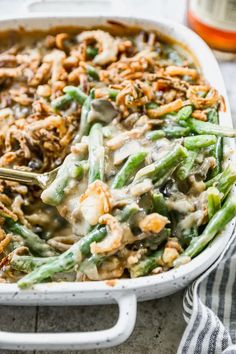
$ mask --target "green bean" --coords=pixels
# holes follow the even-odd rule
[[[147,110],[154,109],[158,108],[159,106],[160,105],[155,102],[148,102],[145,106],[145,107]]]
[[[69,154],[65,159],[63,163],[58,170],[57,175],[53,182],[42,192],[41,197],[42,201],[46,204],[50,205],[55,206],[59,205],[63,200],[65,195],[65,189],[66,187],[72,179],[78,179],[82,177],[84,170],[82,161],[80,161],[81,157],[80,155],[73,154]]]
[[[190,129],[189,127],[185,127],[177,125],[170,125],[170,124],[167,126],[163,126],[162,130],[164,131],[166,137],[169,138],[182,138],[180,137],[188,136],[190,133]]]
[[[108,89],[108,94],[110,99],[115,100],[116,100],[117,96],[118,95],[120,91],[115,89],[108,88],[107,91]]]
[[[207,189],[208,203],[208,218],[211,219],[216,212],[220,209],[221,205],[221,194],[217,188],[215,187],[211,187]]]
[[[25,245],[36,255],[44,257],[48,257],[53,256],[57,254],[57,252],[52,248],[34,232],[18,222],[15,221],[9,218],[5,218],[4,228],[7,232],[11,232],[15,234],[20,235],[23,239]]]
[[[198,136],[193,136],[184,138],[184,146],[189,150],[194,150],[207,147],[211,145],[216,144],[217,140],[216,136],[214,135],[196,135]]]
[[[153,206],[154,211],[164,216],[168,217],[169,215],[167,205],[164,197],[162,193],[160,192],[153,192],[152,196]]]
[[[177,112],[171,112],[166,114],[165,114],[161,116],[161,118],[166,125],[169,123],[169,124],[174,125],[176,124],[174,122],[176,121],[177,123]],[[167,119],[168,123],[166,122],[165,122]]]
[[[97,70],[92,66],[87,64],[86,66],[87,74],[94,80],[99,81],[99,74]]]
[[[225,175],[223,174],[221,179],[215,185],[220,192],[223,193],[224,197],[226,197],[235,183],[236,181],[236,175],[235,171],[230,171],[232,172],[227,175],[225,173]]]
[[[80,126],[79,131],[75,136],[73,142],[73,144],[80,142],[81,138],[85,135],[88,135],[90,128],[90,123],[88,123],[88,116],[91,110],[91,105],[92,101],[94,98],[94,90],[91,90],[89,95],[84,102],[82,108],[81,113]]]
[[[163,264],[162,258],[163,254],[163,248],[152,253],[148,256],[147,256],[138,263],[131,267],[129,270],[131,277],[131,278],[135,278],[149,274],[150,272],[158,266],[164,265]]]
[[[212,186],[214,186],[226,197],[229,192],[236,181],[236,171],[234,170],[230,167],[224,170],[224,171],[205,183],[205,186],[208,188]]]
[[[189,246],[186,248],[182,254],[174,263],[175,266],[181,265],[186,256],[192,258],[201,252],[209,243],[209,242],[213,240],[217,233],[224,229],[227,224],[236,216],[236,196],[232,195],[227,199],[222,208],[218,211],[216,213],[211,219],[200,236],[195,238],[191,241]]]
[[[212,151],[212,155],[215,159],[216,161],[216,165],[210,172],[209,177],[212,178],[219,174],[222,170],[223,152],[223,143],[224,145],[223,137],[217,137],[217,141],[213,150]],[[210,123],[219,124],[219,116],[218,112],[216,108],[210,109],[207,115],[208,116],[208,120]]]
[[[152,251],[156,251],[159,247],[161,245],[165,242],[167,241],[171,234],[171,230],[168,228],[164,228],[162,231],[157,234],[152,234],[141,241],[141,245],[142,244],[144,248],[147,248]]]
[[[89,138],[89,174],[88,183],[92,183],[96,180],[102,180],[103,182],[104,176],[105,154],[105,150],[103,144],[103,140],[102,125],[99,123],[95,123],[92,127],[90,131]]]
[[[219,117],[218,112],[216,108],[212,108],[214,109],[210,109],[207,114],[207,118],[209,122],[215,124],[219,124]]]
[[[189,126],[192,131],[198,134],[210,134],[218,136],[224,136],[232,138],[236,137],[236,130],[230,128],[207,122],[205,122],[192,118],[191,118],[187,120],[188,127]]]
[[[107,232],[106,227],[102,227],[99,225],[97,225],[90,233],[85,236],[79,241],[78,240],[77,250],[79,246],[81,252],[83,256],[88,256],[90,253],[90,246],[92,242],[99,242],[104,239],[104,238],[107,234]]]
[[[66,86],[63,90],[66,94],[67,95],[77,102],[81,105],[83,105],[88,97],[80,88],[73,86]]]
[[[120,222],[124,222],[128,221],[131,217],[139,211],[140,211],[140,209],[139,207],[135,202],[124,207],[121,211],[118,217],[118,218]]]
[[[95,58],[95,57],[98,53],[98,48],[91,46],[87,46],[86,49],[86,55],[88,59],[92,59]]]
[[[115,101],[120,91],[118,90],[106,87],[104,87],[100,89],[104,95],[107,95],[111,100]]]
[[[53,100],[51,104],[54,109],[55,110],[59,110],[63,109],[74,100],[80,104],[81,105],[83,105],[84,102],[88,96],[84,93],[78,88],[73,86],[66,86],[63,90],[65,93],[65,95],[63,95]]]
[[[45,264],[47,264],[55,260],[58,257],[38,257],[21,255],[14,254],[10,261],[10,265],[12,269],[20,271],[25,273],[29,273],[36,269]]]
[[[188,119],[191,115],[193,111],[193,109],[191,105],[187,105],[189,106],[185,106],[178,111],[176,116],[177,120],[184,120]]]
[[[156,131],[151,131],[146,134],[146,138],[152,141],[155,141],[162,138],[166,136],[165,132],[162,130],[154,130]]]
[[[143,162],[144,161],[147,154],[146,152],[140,152],[129,156],[129,157],[123,166],[117,174],[112,184],[112,188],[117,189],[119,189],[126,185],[130,180],[131,178],[135,173],[138,168]]]
[[[165,174],[160,178],[154,181],[153,180],[154,186],[155,188],[159,188],[164,185],[173,174],[176,168],[176,166],[171,167],[173,168],[169,168],[169,170],[165,172]]]
[[[73,99],[69,94],[65,94],[65,95],[60,96],[52,101],[51,104],[53,108],[55,111],[64,109],[66,106],[70,104],[73,100]]]
[[[186,149],[179,144],[176,144],[172,150],[163,156],[160,160],[155,162],[152,164],[145,167],[138,171],[134,179],[134,183],[135,182],[142,180],[146,178],[150,178],[155,182],[159,180],[163,177],[168,173],[170,169],[176,168],[180,163],[182,161],[188,156],[187,153]]]
[[[227,177],[230,173],[231,175],[231,170],[228,166],[228,168],[211,179],[205,182],[205,183],[206,188],[208,188],[214,185],[214,186],[219,182],[221,178]]]
[[[98,242],[104,239],[107,233],[105,226],[104,227],[96,228],[73,245],[66,251],[57,257],[56,259],[49,263],[43,265],[27,275],[18,281],[18,286],[21,288],[26,288],[31,286],[36,283],[42,282],[44,280],[52,277],[56,273],[67,271],[72,269],[75,265],[79,266],[86,256],[90,255],[90,246],[92,242]]]
[[[188,177],[191,173],[191,171],[198,153],[197,151],[189,151],[188,154],[187,158],[181,163],[178,169],[176,174],[178,178],[182,181]]]
[[[198,230],[196,226],[195,226],[188,229],[182,230],[182,231],[181,235],[179,239],[182,246],[185,247],[189,245],[190,243],[194,238],[199,236],[198,234]]]
[[[215,158],[216,162],[216,166],[211,170],[210,177],[212,178],[217,175],[222,171],[223,153],[223,149],[224,141],[223,137],[218,137],[216,142],[215,147],[212,153],[212,156]]]
[[[184,127],[177,125],[170,125],[170,123],[167,127],[167,125],[162,127],[162,129],[148,132],[146,135],[147,138],[153,141],[155,141],[164,137],[171,138],[180,138],[186,136],[188,136],[190,132],[190,128],[188,127]]]

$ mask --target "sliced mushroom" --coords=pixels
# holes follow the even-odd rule
[[[103,122],[108,124],[116,117],[118,113],[111,102],[107,100],[103,99],[94,99],[92,102],[91,106],[91,110],[89,113],[88,118],[88,122],[91,123],[96,121]]]

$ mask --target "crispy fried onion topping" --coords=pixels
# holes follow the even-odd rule
[[[109,213],[112,207],[112,200],[111,195],[109,189],[107,185],[101,181],[97,180],[89,185],[86,191],[80,197],[80,210],[85,220],[91,225],[95,225],[99,222],[99,218],[104,214]]]

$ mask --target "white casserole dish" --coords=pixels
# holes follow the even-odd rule
[[[119,319],[114,327],[102,331],[75,333],[22,333],[0,332],[0,349],[27,350],[40,350],[44,349],[51,350],[72,350],[108,347],[120,344],[130,336],[135,325],[137,301],[140,301],[163,297],[182,289],[203,272],[218,258],[226,246],[233,231],[234,222],[231,222],[223,232],[198,256],[189,263],[166,273],[134,279],[117,280],[111,287],[111,282],[57,283],[40,284],[29,290],[19,290],[16,284],[0,284],[0,304],[7,305],[81,305],[108,304],[117,301],[119,308]],[[46,30],[52,27],[67,25],[71,26],[76,25],[87,27],[107,24],[108,18],[128,25],[157,30],[187,45],[197,58],[204,76],[225,98],[227,112],[220,115],[220,122],[227,126],[232,126],[230,109],[223,80],[217,63],[212,53],[205,43],[194,33],[182,25],[163,19],[150,20],[139,18],[129,18],[112,16],[102,17],[90,17],[81,15],[65,14],[59,14],[51,16],[44,13],[40,14],[36,13],[14,19],[5,19],[0,21],[0,30],[15,29],[23,27],[27,30],[37,29]]]

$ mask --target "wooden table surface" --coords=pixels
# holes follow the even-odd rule
[[[129,340],[125,343],[115,348],[92,351],[79,351],[71,353],[104,354],[132,354],[130,353],[140,354],[145,352],[149,354],[159,353],[160,354],[175,354],[184,329],[185,325],[182,315],[182,303],[183,291],[166,298],[142,303],[138,304],[138,315],[135,329]],[[96,330],[107,328],[116,322],[117,315],[117,308],[113,306],[71,307],[24,307],[0,306],[1,325],[0,330],[41,332],[46,331],[77,331]],[[136,0],[126,0],[125,2],[129,8],[126,13],[132,13],[134,8],[137,14],[153,15],[153,12],[169,17],[178,21],[183,21],[185,8],[185,0],[148,0],[144,1]],[[223,74],[231,104],[232,114],[236,127],[236,62],[221,62],[220,66]],[[12,15],[13,11],[16,15],[19,8],[20,2],[16,0],[0,0],[0,16],[7,16]],[[0,349],[0,354],[15,353],[20,353],[15,351],[9,351]],[[52,352],[41,352],[36,351],[37,354],[41,353],[48,354]],[[71,354],[68,351],[66,352],[53,352],[58,353]]]

